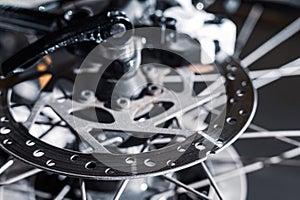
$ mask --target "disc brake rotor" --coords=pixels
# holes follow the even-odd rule
[[[116,180],[157,175],[186,168],[205,160],[208,154],[217,152],[234,142],[246,128],[254,113],[255,107],[255,91],[245,70],[236,59],[229,57],[223,58],[219,57],[213,70],[220,73],[202,74],[196,73],[188,67],[173,68],[162,66],[152,65],[153,69],[160,75],[153,79],[153,73],[145,73],[145,69],[149,69],[149,64],[139,68],[136,73],[142,73],[147,81],[143,82],[152,93],[148,92],[135,99],[117,99],[124,107],[116,110],[113,105],[107,106],[105,102],[95,98],[96,89],[89,91],[79,91],[87,100],[78,100],[75,93],[78,89],[78,80],[81,76],[69,69],[62,72],[64,78],[68,77],[74,91],[68,91],[72,95],[66,95],[62,98],[55,95],[56,86],[42,88],[31,104],[31,109],[28,118],[23,122],[17,121],[11,110],[11,102],[16,92],[13,88],[29,80],[44,77],[46,73],[52,75],[52,82],[57,82],[60,78],[55,72],[60,70],[56,65],[47,71],[43,72],[28,70],[21,73],[17,72],[0,80],[0,135],[1,147],[12,155],[26,162],[39,168],[61,174],[75,177],[108,180]],[[34,124],[41,112],[46,107],[52,109],[60,119],[60,125],[65,126],[72,132],[81,139],[80,143],[91,147],[84,150],[76,149],[69,149],[48,143],[30,133],[30,127]],[[188,115],[193,111],[198,111],[205,108],[210,114],[211,118],[206,128],[194,128],[186,129],[184,124],[193,119]],[[161,80],[169,76],[172,71],[179,76],[183,87],[183,91],[176,91],[167,87]],[[96,114],[98,109],[107,116],[104,121],[96,117],[97,121],[90,119],[86,114],[83,118],[74,112],[91,108]],[[50,51],[56,52],[61,47],[83,41],[73,39],[69,42],[65,42],[60,39],[54,39],[60,43],[52,44],[55,48]],[[163,111],[152,116],[151,111],[154,106],[165,102],[171,103],[170,109],[163,106]],[[120,145],[108,145],[107,140],[115,134],[121,139]],[[193,86],[197,81],[206,83],[205,89],[195,92]],[[103,142],[92,135],[94,130],[106,134]],[[152,147],[157,139],[167,140],[166,145],[154,148]],[[36,57],[24,59],[24,63],[17,63],[24,68],[29,61],[36,60]],[[143,146],[128,142],[132,137],[135,141],[144,140]],[[39,52],[43,52],[39,57],[51,53],[43,48]],[[197,118],[200,114],[196,113],[196,119],[195,123],[204,123]],[[161,91],[157,93],[157,86],[161,86]],[[31,49],[38,44],[36,43],[27,48]],[[88,79],[93,78],[88,71]],[[210,81],[206,81],[208,77],[213,77]],[[96,48],[90,55],[97,52]],[[219,90],[225,86],[225,91]],[[80,33],[83,39],[87,38]],[[142,84],[137,87],[144,87]]]

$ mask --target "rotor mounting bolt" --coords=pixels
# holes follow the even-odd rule
[[[154,84],[152,84],[148,86],[148,91],[150,95],[156,96],[163,93],[163,89],[160,85]]]
[[[130,107],[130,99],[124,97],[120,97],[122,98],[117,99],[116,104],[117,102],[118,107],[122,109],[125,109]]]
[[[95,95],[93,91],[89,90],[84,90],[81,92],[81,96],[83,100],[88,101],[93,99]]]

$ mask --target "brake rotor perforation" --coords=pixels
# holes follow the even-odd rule
[[[64,153],[61,160],[66,160],[62,163],[55,160],[55,156],[51,156],[52,152],[49,153],[46,149],[47,148],[40,147],[46,145],[41,142],[37,140],[37,143],[33,146],[28,149],[26,149],[22,147],[24,149],[23,151],[25,155],[31,154],[40,149],[44,149],[45,155],[42,156],[37,159],[34,159],[35,165],[38,164],[40,168],[41,166],[43,169],[46,164],[48,167],[47,163],[50,160],[56,163],[55,165],[50,167],[54,170],[55,173],[57,167],[62,167],[62,165],[68,163],[65,161],[72,159],[69,159],[73,156],[73,152],[68,152],[70,156],[67,156],[65,151]],[[98,174],[99,176],[99,171],[101,171],[107,174],[106,169],[109,167],[105,166],[100,166],[101,164],[92,156],[88,156],[82,153],[76,161],[72,161],[72,165],[78,165],[77,169],[82,172],[83,172],[84,166],[91,162],[95,162],[96,166],[91,169],[87,169],[89,170],[83,173],[89,172],[87,173],[91,176]],[[72,175],[72,170],[67,168],[66,170],[68,170],[68,175]],[[117,174],[121,173],[116,170],[114,170],[114,175],[119,175]],[[8,148],[8,151],[12,151],[16,150],[12,147]],[[24,155],[18,154],[22,157]],[[167,162],[166,160],[166,164],[167,166]],[[124,172],[120,174],[124,174]],[[143,161],[142,159],[139,160]],[[53,148],[52,151],[54,150]]]

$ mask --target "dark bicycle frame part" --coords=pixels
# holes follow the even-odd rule
[[[53,32],[46,35],[45,36],[29,46],[23,49],[13,56],[4,62],[1,67],[2,73],[5,76],[12,73],[16,69],[22,68],[25,69],[30,67],[41,58],[46,55],[62,47],[65,47],[73,44],[77,44],[83,42],[92,42],[99,43],[118,33],[112,31],[114,24],[123,24],[126,28],[126,30],[132,30],[132,25],[128,18],[124,14],[116,12],[107,12],[109,13],[94,16],[87,19],[79,20],[75,23]],[[126,37],[122,39],[126,42]]]

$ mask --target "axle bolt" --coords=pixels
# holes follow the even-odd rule
[[[94,92],[90,90],[84,90],[81,92],[81,96],[83,100],[88,101],[92,100],[95,96]]]

